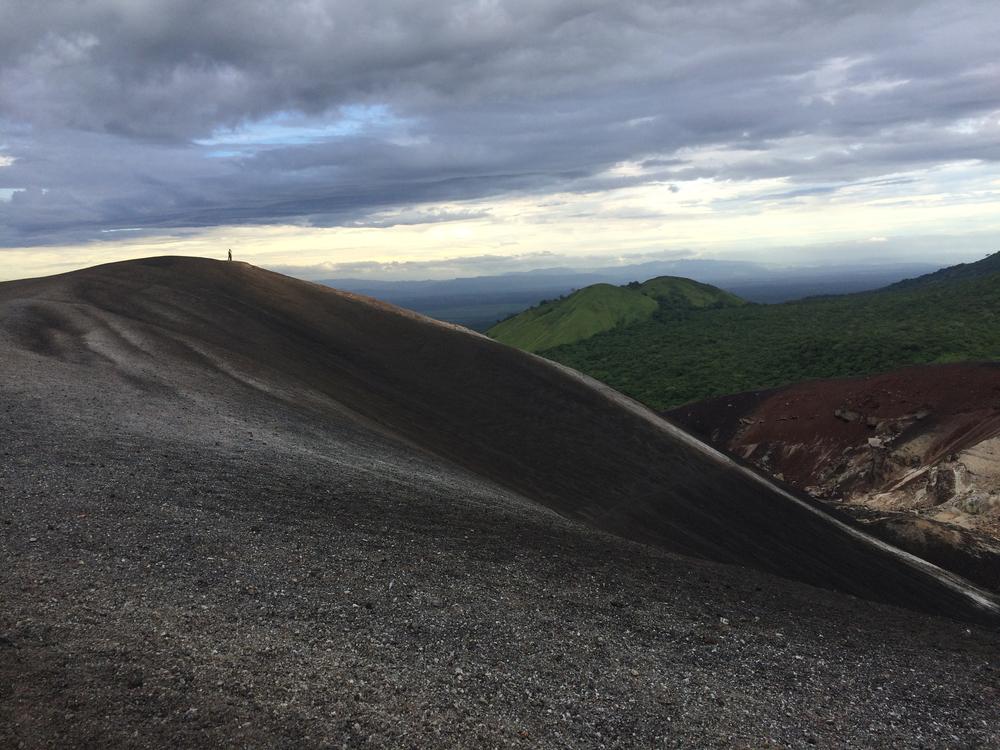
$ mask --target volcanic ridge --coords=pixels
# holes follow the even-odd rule
[[[951,736],[976,745],[1000,742],[994,714],[975,701],[999,685],[994,635],[976,626],[1000,623],[996,598],[978,586],[866,534],[794,488],[771,480],[613,390],[571,370],[479,335],[377,302],[240,264],[185,258],[151,258],[0,285],[0,391],[5,444],[0,461],[4,609],[0,635],[0,740],[8,744],[273,744],[575,746],[812,744],[911,745]],[[893,724],[882,711],[852,708],[877,670],[895,704],[908,706],[906,723]],[[936,710],[926,696],[930,683],[949,694],[954,709]],[[738,689],[744,677],[767,687],[760,696]],[[948,644],[947,660],[929,644]]]

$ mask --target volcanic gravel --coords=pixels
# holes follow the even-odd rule
[[[1000,651],[996,632],[847,597],[752,571],[675,556],[591,530],[350,418],[320,424],[268,397],[235,393],[230,400],[154,393],[127,383],[102,392],[39,368],[32,382],[16,382],[0,363],[0,745],[4,747],[622,747],[1000,747]]]
[[[950,602],[928,574],[865,552],[863,540],[824,547],[823,523],[809,530],[817,545],[797,557],[796,529],[773,529],[781,513],[780,494],[740,495],[740,483],[718,481],[718,461],[680,462],[674,441],[584,385],[524,356],[353,299],[237,264],[153,259],[55,279],[4,284],[0,298],[0,747],[630,748],[635,747],[1000,747],[1000,638],[995,631],[868,602],[742,568],[680,557],[570,521],[512,491],[543,487],[567,513],[578,505],[612,514],[650,503],[629,487],[685,492],[671,477],[688,476],[686,500],[637,517],[668,524],[678,510],[699,511],[731,541],[766,556],[771,538],[784,543],[775,558],[802,562],[788,576],[851,576],[840,564],[882,564],[857,590],[880,594],[911,570],[940,611]],[[643,462],[646,455],[672,458],[675,473]],[[727,508],[744,523],[734,530],[716,513]],[[762,518],[732,505],[755,501]],[[722,486],[736,494],[705,495]]]

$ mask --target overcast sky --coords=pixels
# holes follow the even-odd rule
[[[237,257],[270,266],[330,268],[456,260],[526,268],[552,257],[614,258],[656,254],[814,262],[898,258],[962,261],[1000,248],[1000,7],[995,0],[712,0],[670,1],[510,0],[407,2],[392,0],[1,0],[0,5],[0,279],[47,273],[113,259],[167,253],[223,256],[230,245]]]

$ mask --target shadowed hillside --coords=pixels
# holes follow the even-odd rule
[[[175,393],[179,400],[212,398],[221,378],[235,389],[257,391],[317,420],[352,418],[439,456],[570,517],[622,536],[690,555],[749,566],[823,586],[930,611],[973,618],[992,616],[994,606],[959,581],[870,540],[719,454],[648,411],[582,376],[489,339],[372,301],[239,264],[187,259],[165,258],[108,265],[58,277],[5,284],[0,289],[6,334],[17,354],[7,367],[74,366],[99,391],[119,384],[154,394]]]

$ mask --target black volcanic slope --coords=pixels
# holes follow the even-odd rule
[[[631,746],[673,738],[679,745],[797,744],[820,737],[833,744],[919,744],[920,738],[997,742],[997,728],[982,696],[1000,673],[992,635],[745,570],[674,557],[661,549],[738,565],[948,617],[995,624],[996,604],[972,586],[857,533],[710,449],[641,407],[570,371],[474,334],[357,297],[234,263],[162,257],[0,285],[0,557],[0,744],[255,744],[440,746],[557,744]],[[876,705],[876,682],[909,713],[897,720]],[[931,684],[950,708],[932,709]],[[745,694],[747,679],[760,682],[760,693]]]
[[[155,392],[171,388],[197,393],[201,381],[224,374],[236,387],[260,390],[318,418],[349,410],[394,434],[559,512],[623,536],[698,557],[745,565],[865,597],[957,617],[977,618],[992,608],[937,571],[908,559],[843,526],[716,453],[644,409],[585,378],[482,337],[358,297],[239,264],[229,265],[205,260],[167,258],[105,266],[73,274],[0,286],[7,313],[5,326],[22,350],[67,363],[90,363],[93,375]]]

